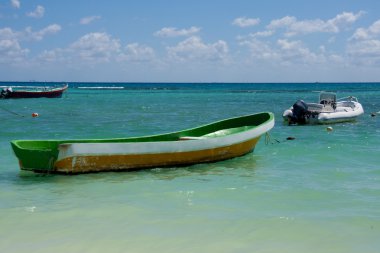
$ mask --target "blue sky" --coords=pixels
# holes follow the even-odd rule
[[[180,0],[135,0],[94,1],[82,0],[49,1],[45,0],[0,0],[0,81],[74,81],[107,82],[325,82],[380,81],[380,0],[331,0],[309,1],[293,0],[283,1],[265,0],[261,1],[247,0],[194,0],[190,1]]]

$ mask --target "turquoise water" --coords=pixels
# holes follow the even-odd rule
[[[380,84],[144,84],[100,84],[70,83],[70,90],[60,99],[38,99],[0,100],[0,158],[0,252],[219,252],[315,252],[374,253],[380,251],[380,114],[371,118],[371,112],[380,112]],[[221,162],[176,168],[159,168],[134,172],[88,174],[73,176],[36,174],[19,170],[17,161],[8,142],[15,139],[104,138],[155,134],[183,129],[230,117],[253,113],[262,111],[273,111],[277,122],[271,133],[271,142],[267,144],[261,139],[254,152],[245,156]],[[300,98],[316,102],[318,89],[338,91],[338,97],[352,95],[358,97],[366,113],[355,122],[332,125],[333,131],[328,133],[325,126],[287,126],[282,123],[282,112]],[[93,90],[77,88],[91,86],[121,86],[122,90]],[[38,118],[30,117],[33,112],[40,113]],[[292,142],[285,139],[290,136],[296,137]]]

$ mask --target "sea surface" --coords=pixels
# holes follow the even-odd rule
[[[0,100],[0,253],[14,253],[151,252],[252,252],[275,253],[380,253],[380,83],[276,83],[254,84],[226,83],[69,83],[69,90],[59,99],[34,99]],[[189,128],[222,119],[270,110],[276,117],[275,127],[270,132],[270,140],[261,139],[253,153],[226,161],[185,167],[157,168],[132,172],[114,172],[78,175],[73,176],[42,174],[20,171],[9,141],[19,139],[109,138],[157,134]],[[283,123],[282,112],[299,99],[316,103],[320,90],[335,91],[339,97],[356,96],[362,104],[366,113],[355,122],[330,125],[290,126]],[[14,83],[14,85],[58,85],[59,83],[33,83]],[[332,133],[325,130],[329,126],[333,127]],[[30,115],[35,112],[40,116],[35,118]]]

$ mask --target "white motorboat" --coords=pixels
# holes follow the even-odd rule
[[[358,101],[356,97],[351,96],[338,99],[335,93],[329,92],[321,92],[319,98],[319,103],[306,103],[302,100],[298,100],[293,106],[283,112],[283,119],[291,124],[326,124],[343,122],[352,121],[356,120],[356,118],[364,113],[363,107]]]

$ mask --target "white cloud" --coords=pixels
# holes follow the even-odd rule
[[[44,28],[39,31],[35,32],[33,32],[31,27],[27,27],[25,30],[26,32],[26,36],[31,39],[39,41],[43,39],[45,35],[58,33],[61,29],[61,26],[57,24],[53,24]]]
[[[300,34],[305,34],[321,32],[322,33],[337,33],[347,26],[357,21],[365,12],[361,11],[355,14],[351,12],[344,12],[340,14],[333,18],[326,21],[320,19],[308,20],[304,20],[298,21],[295,17],[287,16],[280,19],[272,20],[267,27],[268,29],[273,30],[284,28],[286,29],[285,36],[292,36]]]
[[[323,55],[318,55],[315,53],[311,52],[309,48],[305,47],[301,41],[278,40],[277,43],[279,47],[281,56],[281,58],[284,62],[295,63],[305,63],[309,64],[314,63],[322,63],[325,59]]]
[[[135,61],[148,61],[153,59],[155,55],[154,52],[153,48],[142,45],[140,45],[137,43],[131,43],[133,44],[128,44],[125,49],[126,49],[126,54],[128,58],[129,59]]]
[[[26,49],[22,48],[19,42],[18,37],[19,36],[17,32],[12,32],[14,31],[10,28],[2,28],[4,29],[0,29],[0,63],[14,63],[23,61],[29,52],[29,49]]]
[[[362,56],[369,57],[380,57],[380,41],[378,40],[367,40],[361,42],[349,45],[348,49],[348,53],[350,53],[352,55]]]
[[[240,18],[236,18],[232,23],[233,25],[241,27],[246,27],[258,25],[260,23],[260,19],[258,18],[254,18],[238,17]]]
[[[65,57],[66,54],[65,50],[58,48],[57,49],[49,50],[45,50],[36,58],[41,62],[64,62],[66,58]]]
[[[371,66],[380,64],[380,40],[366,40],[362,41],[358,41],[354,43],[349,44],[347,47],[347,54],[351,57],[351,61],[356,64]]]
[[[26,57],[30,50],[21,48],[20,44],[17,40],[13,39],[14,40],[0,40],[0,63],[4,63],[11,62],[9,63],[21,62]]]
[[[249,35],[254,38],[259,37],[268,37],[273,35],[274,33],[274,31],[272,30],[269,30],[265,31],[257,32]]]
[[[377,20],[371,25],[367,28],[358,28],[350,39],[346,49],[347,54],[350,56],[351,61],[357,64],[364,65],[380,65],[380,20]]]
[[[30,50],[21,46],[21,41],[25,41],[32,40],[39,41],[43,39],[45,35],[57,33],[61,30],[60,26],[56,24],[52,24],[36,32],[32,31],[32,27],[28,27],[23,31],[14,31],[10,28],[6,28],[0,29],[0,63],[21,63],[26,62],[26,58],[29,54]]]
[[[114,39],[106,33],[90,33],[83,36],[78,40],[70,45],[69,49],[68,49],[70,53],[74,55],[78,55],[81,59],[87,62],[91,62],[95,63],[100,62],[107,62],[111,60],[114,56],[114,55],[120,51],[120,43],[118,39]]]
[[[276,44],[272,45],[270,42],[262,41],[256,38],[252,38],[254,39],[242,41],[239,45],[247,46],[251,53],[251,57],[254,59],[267,61],[272,63],[289,65],[294,64],[314,64],[323,63],[326,61],[325,50],[323,46],[319,48],[321,52],[318,54],[313,52],[308,48],[300,41],[290,41],[285,39],[281,39],[277,40]]]
[[[228,52],[228,47],[225,41],[220,40],[215,43],[211,44],[206,44],[202,42],[201,38],[197,37],[198,36],[193,36],[177,44],[176,46],[167,48],[168,54],[171,59],[175,59],[180,61],[193,60],[198,60],[215,61],[222,60],[226,59]]]
[[[251,56],[255,59],[270,60],[270,61],[275,60],[279,60],[280,57],[277,52],[273,49],[272,48],[269,42],[265,42],[254,38],[251,40],[247,40],[240,42],[240,45],[245,46],[247,46],[250,52],[251,52]]]
[[[59,48],[43,51],[37,58],[42,62],[61,62],[73,64],[73,66],[81,63],[92,64],[110,62],[147,62],[155,60],[155,53],[153,48],[135,43],[128,44],[122,50],[119,40],[113,38],[109,35],[105,33],[91,33],[83,36],[68,47],[63,49]]]
[[[162,37],[173,37],[186,36],[190,36],[194,34],[199,32],[201,29],[201,28],[193,26],[188,29],[180,29],[180,30],[174,27],[166,27],[154,33],[155,36]]]
[[[372,24],[369,28],[358,28],[355,32],[351,39],[364,40],[371,39],[376,37],[380,35],[380,20],[378,20]]]
[[[38,5],[34,11],[27,13],[27,16],[35,18],[42,18],[44,16],[45,8],[43,6],[39,5]]]
[[[355,32],[353,36],[349,39],[365,40],[370,38],[370,35],[368,29],[362,28],[358,28]]]
[[[290,26],[296,22],[298,20],[294,17],[286,16],[280,19],[272,20],[268,26],[266,27],[269,29],[276,29],[284,27]]]
[[[13,32],[13,30],[11,28],[7,27],[8,28],[4,28],[0,29],[0,40],[3,39],[12,39],[17,38],[18,35],[17,32]]]
[[[101,16],[87,16],[89,17],[85,17],[80,20],[80,24],[85,25],[92,23],[92,22],[101,18]]]
[[[45,35],[58,33],[61,29],[61,26],[57,24],[52,24],[38,31],[33,31],[31,27],[27,27],[24,31],[14,31],[10,28],[6,28],[0,29],[0,39],[5,38],[11,39],[15,39],[19,41],[25,41],[32,40],[39,41],[43,39]]]
[[[153,48],[135,43],[130,43],[132,44],[128,44],[125,48],[125,52],[122,56],[122,59],[124,59],[128,61],[133,61],[137,62],[144,61],[150,61],[154,59],[155,57],[155,53],[153,49]]]
[[[327,23],[328,23],[335,27],[343,26],[354,23],[355,22],[363,15],[366,13],[364,11],[360,11],[356,14],[355,14],[351,12],[344,12],[340,14],[339,14],[334,18],[327,21]]]
[[[11,0],[11,5],[15,8],[19,9],[21,6],[21,4],[19,0]]]

